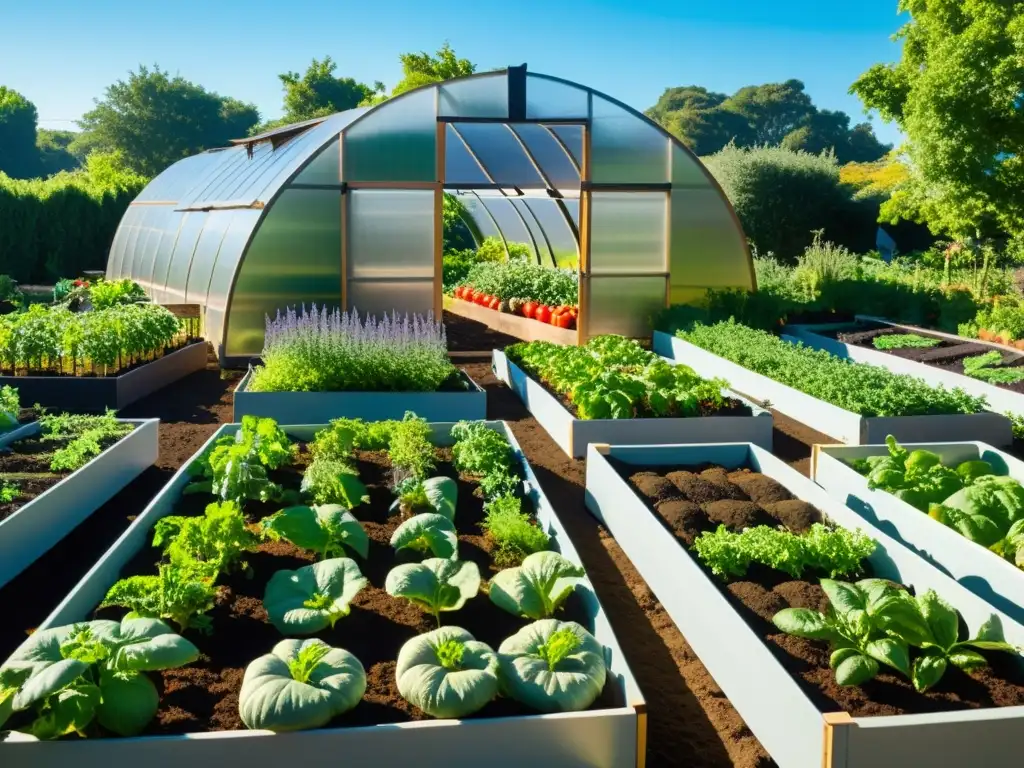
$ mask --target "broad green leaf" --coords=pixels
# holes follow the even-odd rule
[[[100,689],[92,683],[82,683],[64,688],[52,696],[46,709],[31,725],[29,729],[32,735],[41,740],[55,739],[72,732],[84,730],[94,718],[100,701]]]
[[[439,611],[452,611],[460,609],[467,600],[478,593],[481,580],[477,565],[471,561],[457,561],[441,558],[429,558],[420,563],[398,565],[389,572],[386,579],[385,588],[389,595],[408,599],[431,613],[439,620]]]
[[[558,553],[545,551],[532,554],[525,558],[521,566],[502,570],[491,579],[489,590],[490,599],[497,606],[514,615],[535,619],[550,618],[579,583],[583,582],[585,571]]]
[[[176,668],[187,665],[199,657],[199,649],[188,640],[176,634],[162,634],[147,640],[133,642],[120,648],[115,658],[114,667],[121,670],[153,671]]]
[[[326,533],[328,541],[326,552],[327,556],[344,554],[343,545],[351,549],[365,560],[369,555],[369,539],[361,523],[344,506],[333,504],[314,506],[317,518],[321,526]]]
[[[829,663],[830,667],[834,670],[844,661],[854,656],[861,655],[858,649],[851,647],[843,647],[832,652]]]
[[[959,645],[969,645],[984,650],[1004,651],[1014,653],[1020,653],[1020,649],[1006,641],[1001,622],[998,616],[992,614],[979,628],[976,637]]]
[[[349,614],[351,601],[369,582],[362,575],[356,562],[348,558],[336,558],[323,561],[294,570],[281,570],[272,575],[265,588],[264,605],[271,623],[284,635],[308,635],[334,625],[337,620]]]
[[[892,638],[885,638],[867,642],[864,647],[866,654],[875,660],[888,665],[909,676],[911,672],[908,649],[906,643]]]
[[[100,690],[103,698],[96,712],[98,722],[105,728],[121,736],[132,736],[141,732],[156,714],[159,704],[159,695],[153,683],[145,674],[139,673],[108,672],[100,675]]]
[[[857,585],[823,578],[820,583],[823,590],[827,595],[832,606],[839,615],[846,616],[858,612],[863,612],[866,608],[866,597],[864,593]]]
[[[16,695],[13,702],[13,709],[18,710],[25,709],[68,685],[83,675],[90,668],[88,663],[74,659],[63,659],[46,667],[26,681]]]
[[[301,505],[285,508],[262,520],[261,528],[264,533],[272,538],[282,538],[301,548],[319,552],[324,550],[327,544],[327,536],[318,519],[315,510],[310,506]]]
[[[877,675],[879,670],[879,664],[874,659],[860,654],[847,656],[835,669],[836,682],[843,686],[857,686],[869,681]]]
[[[967,647],[961,646],[954,649],[948,656],[948,660],[961,669],[967,670],[985,667],[988,663],[985,657],[978,652]]]
[[[956,610],[933,590],[930,589],[917,596],[916,601],[921,614],[927,623],[934,639],[935,644],[947,651],[957,642],[959,623],[959,618]]]
[[[391,545],[395,550],[410,549],[421,552],[431,552],[434,557],[454,559],[457,557],[458,547],[457,533],[451,520],[443,515],[432,513],[424,513],[415,515],[401,524],[394,532],[390,540]]]
[[[835,633],[834,629],[825,616],[817,611],[801,608],[787,608],[776,613],[772,620],[775,626],[785,633],[810,639],[821,640],[830,639]]]
[[[911,678],[916,689],[922,692],[927,690],[939,682],[947,667],[946,657],[938,650],[933,652],[927,651],[916,659],[913,666]]]
[[[905,590],[890,584],[883,586],[873,581],[866,589],[868,597],[867,609],[872,623],[890,634],[894,634],[912,645],[921,646],[927,643],[933,643],[934,639],[930,628],[913,596]]]
[[[439,718],[459,718],[474,713],[493,699],[498,693],[498,662],[494,651],[484,643],[475,640],[469,632],[457,627],[443,627],[417,636],[406,642],[399,651],[395,672],[398,690],[405,699],[429,715]]]
[[[458,490],[456,482],[450,478],[441,476],[429,478],[423,482],[423,489],[429,503],[436,513],[443,515],[453,522],[455,518]]]

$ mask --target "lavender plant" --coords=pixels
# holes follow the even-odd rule
[[[459,386],[458,372],[448,358],[444,326],[429,315],[384,315],[380,320],[371,315],[361,320],[355,309],[344,313],[337,309],[313,305],[309,310],[290,308],[267,320],[262,366],[255,367],[248,389],[252,391],[435,391],[444,386]]]

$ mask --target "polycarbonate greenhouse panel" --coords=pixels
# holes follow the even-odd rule
[[[194,252],[210,214],[206,212],[189,212],[182,214],[183,218],[175,243],[170,263],[166,273],[164,299],[165,303],[185,304],[186,294],[185,289]]]
[[[586,507],[612,534],[742,719],[781,768],[916,768],[923,766],[994,766],[1018,764],[1024,706],[989,707],[948,712],[907,715],[856,717],[817,706],[729,601],[720,581],[707,573],[639,498],[611,462],[646,468],[715,464],[730,469],[745,467],[775,479],[798,498],[818,508],[835,526],[862,530],[879,544],[870,561],[873,574],[911,587],[919,594],[931,588],[957,608],[968,628],[976,630],[993,615],[1001,622],[1007,641],[1024,646],[1024,626],[998,611],[881,531],[870,527],[865,521],[779,459],[756,445],[742,444],[589,446],[586,471]]]
[[[150,279],[150,294],[153,300],[158,303],[173,303],[168,300],[166,288],[167,275],[173,253],[187,215],[169,209],[167,213],[167,230],[156,251]]]
[[[353,182],[362,181],[436,181],[436,133],[435,88],[428,88],[397,97],[372,111],[345,131],[343,171],[345,181]]]
[[[238,265],[238,254],[243,253],[263,212],[257,209],[245,209],[232,212],[231,222],[222,242],[210,279],[204,314],[204,326],[207,330],[206,337],[216,348],[224,341],[221,337],[229,295]]]
[[[319,154],[315,156],[295,178],[291,184],[332,185],[340,185],[340,153],[339,142],[336,138],[328,144]]]
[[[627,110],[595,94],[593,98],[593,117],[591,125],[591,180],[596,183],[665,183],[670,181],[670,140],[658,128]]]
[[[342,194],[336,190],[286,189],[262,218],[238,270],[233,290],[229,298],[224,355],[230,357],[258,356],[262,352],[266,318],[290,306],[317,305],[341,306],[341,216]],[[297,232],[302,234],[302,249],[296,250]]]
[[[590,296],[589,312],[587,318],[587,333],[590,337],[603,334],[618,334],[634,338],[645,338],[650,335],[653,317],[665,307],[667,278],[663,275],[637,277],[595,276],[587,279]]]
[[[536,260],[538,247],[534,240],[521,215],[517,213],[508,199],[502,196],[484,195],[480,194],[478,198],[500,229],[505,241],[509,243],[521,243],[528,246]]]
[[[447,117],[508,118],[508,77],[505,72],[491,74],[486,74],[442,84],[439,88],[438,108],[437,115]]]
[[[668,194],[664,192],[596,192],[591,193],[590,273],[594,275],[622,273],[653,273],[663,276],[666,271]]]
[[[551,125],[546,127],[558,139],[560,143],[572,158],[577,168],[582,168],[583,162],[583,127],[580,125]]]
[[[278,768],[301,761],[303,768],[336,768],[340,755],[355,765],[368,756],[380,766],[412,765],[441,768],[478,768],[484,755],[488,766],[499,768],[633,768],[644,765],[646,742],[646,705],[603,608],[588,580],[576,588],[591,618],[589,629],[606,650],[609,683],[617,699],[613,708],[590,711],[459,720],[425,720],[364,726],[337,727],[278,734],[265,731],[219,731],[175,736],[60,740],[45,744],[9,741],[0,744],[0,763],[6,768],[90,768],[137,765],[149,768],[212,768],[234,764],[251,768]],[[187,469],[190,459],[38,628],[56,627],[88,618],[128,562],[143,548],[149,546],[156,521],[172,513],[184,487],[191,481]],[[563,556],[582,566],[578,552],[506,423],[493,421],[486,424],[507,437],[524,476],[524,491],[537,513],[538,520]],[[308,440],[327,425],[282,426],[293,439]],[[451,423],[432,423],[435,443],[451,446]],[[222,425],[196,455],[220,437],[236,434],[239,424]]]
[[[669,239],[670,245],[669,264],[674,287],[733,287],[752,288],[754,279],[743,236],[717,190],[706,186],[702,189],[673,188],[670,197],[671,218]]]
[[[527,207],[539,224],[554,254],[556,265],[560,268],[575,268],[579,261],[579,244],[569,224],[568,211],[561,208],[558,201],[544,198],[523,198],[521,203]]]
[[[515,136],[505,124],[491,123],[454,123],[453,125],[495,184],[507,187],[545,187],[544,181],[530,161],[521,144],[517,141]]]
[[[689,151],[682,147],[673,143],[671,151],[671,180],[673,187],[710,188],[716,188],[709,173],[703,169],[698,158]]]
[[[348,204],[348,275],[354,280],[385,279],[415,279],[432,278],[434,273],[434,192],[430,190],[394,190],[363,189],[349,191],[345,197]]]
[[[188,273],[184,303],[205,305],[214,265],[228,230],[234,218],[234,211],[210,211],[196,247]]]
[[[349,280],[347,288],[347,310],[357,310],[361,318],[369,315],[380,316],[394,312],[425,315],[434,312],[434,283],[432,278],[417,280]]]
[[[445,160],[445,185],[452,185],[462,184],[467,185],[487,184],[492,183],[461,137],[452,124],[447,124],[446,129]]]
[[[534,159],[554,188],[560,190],[578,190],[580,186],[580,171],[571,156],[545,125],[521,123],[508,126],[526,146]]]
[[[528,119],[541,119],[545,118],[558,119],[580,118],[585,120],[588,116],[588,94],[586,90],[555,79],[528,72],[526,94],[526,115]]]

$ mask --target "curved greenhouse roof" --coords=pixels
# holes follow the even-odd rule
[[[599,333],[648,334],[651,314],[667,304],[694,300],[710,287],[754,287],[753,269],[739,221],[721,190],[695,156],[641,113],[584,86],[526,71],[525,66],[429,85],[372,106],[280,128],[178,161],[153,180],[130,206],[115,235],[107,266],[107,278],[131,277],[158,303],[201,305],[206,336],[217,345],[222,360],[260,355],[266,315],[295,304],[334,304],[368,313],[441,311],[441,193],[457,194],[474,237],[526,244],[539,264],[578,268],[581,282],[580,340]]]

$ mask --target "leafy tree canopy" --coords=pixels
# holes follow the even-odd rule
[[[96,107],[84,115],[79,124],[83,132],[71,145],[72,151],[121,151],[131,169],[148,176],[155,175],[176,161],[212,147],[223,146],[231,139],[243,136],[260,120],[255,106],[210,92],[180,76],[173,77],[156,66],[151,70],[142,65],[138,71],[129,73],[128,81],[119,81],[107,88],[105,98],[96,101]]]
[[[476,72],[476,65],[465,59],[459,59],[447,41],[433,56],[425,52],[400,54],[399,58],[403,69],[403,77],[394,87],[389,95],[385,94],[385,86],[379,82],[375,84],[375,93],[363,102],[369,104],[379,103],[389,98],[425,85],[465,76]]]
[[[818,153],[832,149],[840,163],[871,161],[883,156],[892,147],[879,143],[869,123],[856,124],[851,130],[849,116],[840,111],[818,110],[804,90],[804,83],[794,79],[785,82],[743,87],[730,96],[697,86],[685,86],[666,89],[658,102],[645,113],[660,123],[699,155],[704,156],[718,152],[731,142],[739,148],[766,145],[781,145],[790,149]]]
[[[840,167],[840,181],[856,190],[854,195],[855,199],[875,198],[888,199],[909,179],[910,169],[895,150],[881,159],[870,162],[860,163],[852,162]]]
[[[297,122],[325,116],[356,107],[375,92],[374,88],[347,77],[335,77],[336,63],[328,56],[321,61],[314,59],[303,75],[293,72],[278,75],[285,89],[284,104],[285,110],[284,121]]]
[[[78,134],[72,131],[60,130],[38,129],[36,135],[36,146],[38,153],[38,176],[49,176],[62,171],[71,171],[80,167],[83,159],[75,155],[68,149]]]
[[[4,86],[0,86],[0,171],[13,178],[30,178],[38,173],[38,153],[36,149],[36,131],[38,115],[35,105],[19,93]]]
[[[877,110],[885,120],[895,121],[907,136],[911,171],[908,179],[883,206],[882,217],[926,222],[932,231],[961,239],[986,234],[999,227],[1012,234],[1024,234],[1024,113],[1021,108],[1024,77],[1024,3],[1007,0],[900,0],[899,10],[912,18],[895,36],[904,43],[900,62],[873,66],[850,87],[869,109]]]

